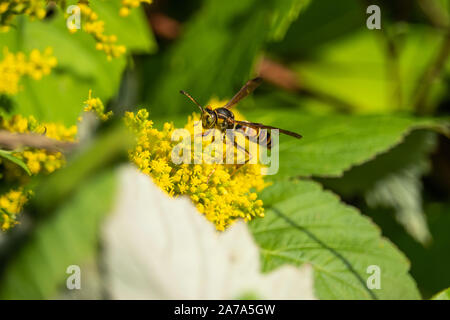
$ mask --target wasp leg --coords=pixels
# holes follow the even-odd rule
[[[237,166],[230,176],[231,177],[241,168],[249,162],[252,158],[253,157],[251,153],[243,147],[238,144],[236,144],[236,148],[240,150],[245,152],[246,156],[248,156],[248,157],[243,164],[238,164]]]
[[[234,171],[231,173],[230,177],[232,177],[236,172],[250,161],[253,157],[251,153],[239,144],[235,143],[236,148],[244,152],[246,156],[246,159],[244,163],[242,164],[238,164]],[[217,168],[217,163],[209,174],[206,183],[209,184],[210,179],[216,170]]]
[[[217,164],[215,164],[213,169],[209,174],[207,178],[206,184],[209,184],[209,182],[212,176],[213,175],[217,168]]]
[[[204,137],[209,136],[209,135],[212,131],[214,129],[210,129],[206,130],[206,131],[199,134],[196,134],[195,137]]]
[[[209,182],[212,176],[216,170],[217,168],[217,162],[214,166],[213,170],[210,172],[207,178],[206,184],[209,184]],[[209,136],[209,134],[215,129],[209,129],[204,132],[200,134],[196,135],[196,137],[202,136],[201,137]],[[213,136],[212,142],[216,141],[215,140],[215,136]]]

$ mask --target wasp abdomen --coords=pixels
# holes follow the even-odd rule
[[[269,149],[271,148],[272,144],[270,131],[265,129],[254,128],[247,126],[239,124],[235,126],[235,129],[240,131],[243,132],[246,137],[251,141]]]

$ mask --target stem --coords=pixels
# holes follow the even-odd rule
[[[435,60],[431,62],[429,66],[419,80],[417,85],[415,102],[414,103],[414,109],[417,114],[422,115],[426,114],[430,111],[426,104],[433,82],[439,77],[442,70],[450,53],[450,30],[447,30],[445,34],[443,42]]]
[[[387,65],[386,63],[388,77],[394,82],[395,86],[391,92],[393,99],[395,99],[397,103],[397,108],[400,109],[403,107],[402,84],[401,75],[400,76],[399,57],[398,50],[396,44],[390,36],[383,30],[382,34],[385,39],[387,49],[386,51],[387,61]]]
[[[15,150],[24,147],[30,147],[40,149],[45,149],[51,151],[66,151],[74,147],[76,143],[69,142],[65,142],[52,139],[40,134],[32,133],[12,133],[8,131],[4,130],[0,130],[0,147],[9,150]]]
[[[449,17],[444,12],[446,11],[441,7],[439,2],[434,0],[418,0],[418,4],[424,13],[433,25],[438,28],[445,30],[449,27]]]

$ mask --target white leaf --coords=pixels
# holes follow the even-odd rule
[[[121,170],[117,204],[104,226],[103,235],[105,242],[105,258],[108,271],[107,282],[112,298],[117,299],[234,299],[249,295],[266,299],[315,299],[313,292],[313,272],[310,265],[306,265],[299,269],[292,266],[285,266],[267,274],[260,274],[260,259],[258,250],[245,224],[241,222],[235,224],[225,232],[217,232],[211,223],[204,218],[187,198],[172,199],[155,186],[149,177],[130,167],[126,167]]]

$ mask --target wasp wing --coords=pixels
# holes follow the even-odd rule
[[[243,126],[247,126],[253,128],[272,129],[276,129],[280,131],[282,133],[293,137],[299,139],[303,136],[294,132],[282,129],[277,127],[269,126],[260,123],[256,123],[245,121],[233,120],[234,122]]]
[[[241,100],[247,96],[257,88],[262,82],[262,78],[258,77],[255,78],[250,80],[236,93],[236,95],[224,106],[222,107],[229,109],[233,107],[235,105]]]

